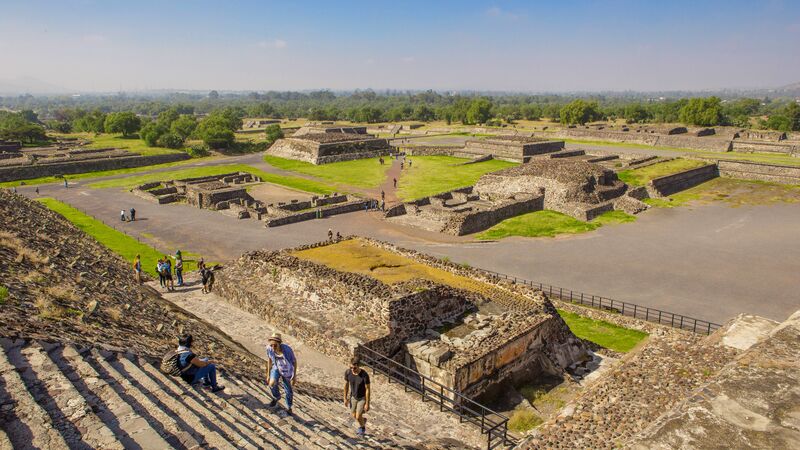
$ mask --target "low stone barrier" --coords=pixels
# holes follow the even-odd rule
[[[53,164],[39,165],[34,164],[20,167],[0,167],[0,182],[3,182],[60,175],[65,175],[139,167],[186,160],[191,157],[185,153],[171,153],[158,155],[109,158],[75,162],[66,162]]]
[[[723,177],[771,182],[783,184],[800,185],[800,167],[793,166],[777,165],[729,160],[719,160],[717,163],[719,175]]]
[[[693,187],[720,175],[716,164],[709,164],[704,166],[665,176],[653,179],[648,185],[648,191],[653,196],[667,196]]]
[[[370,203],[374,200],[364,200],[363,199],[343,203],[339,203],[325,207],[320,209],[324,217],[362,210]],[[303,221],[316,219],[317,209],[309,211],[268,219],[265,225],[267,227],[273,227],[291,224]]]

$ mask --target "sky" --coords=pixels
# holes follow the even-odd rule
[[[163,89],[196,90],[421,89],[542,92],[589,91],[649,91],[776,87],[800,81],[800,1],[609,0],[513,1],[434,0],[418,1],[332,1],[138,0],[0,0],[0,84],[84,92],[109,92]]]

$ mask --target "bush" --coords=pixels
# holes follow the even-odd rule
[[[174,149],[178,149],[182,147],[184,143],[184,139],[179,135],[174,133],[169,132],[162,135],[158,138],[157,142],[159,146]]]
[[[5,303],[8,296],[8,288],[4,286],[0,286],[0,305],[1,305]]]
[[[207,146],[203,144],[197,144],[189,147],[186,151],[192,158],[208,156],[209,154],[209,150]]]

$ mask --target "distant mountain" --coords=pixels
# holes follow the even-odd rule
[[[800,82],[796,82],[788,85],[786,85],[776,89],[776,91],[783,95],[791,96],[800,97]]]
[[[0,95],[40,94],[62,94],[71,92],[69,89],[43,81],[33,77],[18,77],[20,78],[0,79]]]

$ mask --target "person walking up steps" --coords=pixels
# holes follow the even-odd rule
[[[282,335],[274,332],[268,340],[266,369],[268,381],[268,385],[271,391],[273,398],[268,407],[275,407],[281,398],[278,383],[280,380],[283,385],[286,397],[287,413],[293,414],[292,408],[293,402],[293,388],[295,381],[297,366],[297,361],[292,349],[286,344],[282,343]]]
[[[345,382],[344,389],[344,400],[345,406],[350,408],[352,415],[358,424],[357,435],[362,436],[366,433],[366,419],[363,414],[368,412],[370,407],[370,379],[368,373],[360,367],[360,360],[355,356],[351,361],[351,366],[346,371],[344,375]]]
[[[159,279],[160,287],[164,288],[166,285],[166,279],[164,275],[163,259],[159,259],[157,263],[156,271],[159,277]]]

